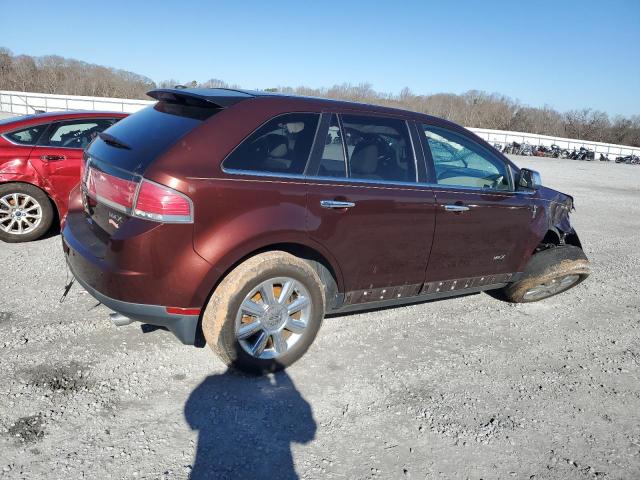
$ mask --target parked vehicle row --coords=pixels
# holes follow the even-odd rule
[[[541,145],[535,146],[531,145],[526,142],[520,143],[513,141],[514,142],[504,144],[500,143],[494,143],[494,148],[503,153],[527,156],[536,156],[591,161],[595,160],[596,156],[594,151],[583,146],[577,149],[575,148],[571,150],[562,148],[555,144],[550,146]],[[615,163],[639,164],[639,157],[635,155],[628,156],[616,156]],[[612,161],[608,154],[600,153],[598,157],[599,161]]]
[[[620,156],[615,159],[615,163],[621,163],[637,165],[640,164],[640,157],[636,155],[630,155],[628,156]]]
[[[535,302],[575,287],[589,275],[589,263],[569,219],[574,199],[541,185],[539,173],[519,167],[474,134],[448,121],[418,113],[359,104],[236,90],[235,89],[156,89],[148,94],[159,102],[121,120],[115,116],[59,118],[40,116],[3,130],[2,137],[9,144],[1,172],[3,237],[10,241],[35,238],[43,222],[45,205],[55,206],[62,220],[62,244],[67,263],[78,282],[100,302],[112,310],[111,319],[118,326],[138,321],[165,327],[186,344],[211,347],[229,366],[251,372],[270,372],[286,367],[300,358],[312,343],[326,314],[392,306],[484,291],[509,302]],[[57,169],[88,144],[82,160],[68,165],[64,183]]]

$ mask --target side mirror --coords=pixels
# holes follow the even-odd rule
[[[542,186],[541,177],[539,172],[525,168],[522,168],[520,171],[518,185],[521,188],[533,190],[536,190]]]

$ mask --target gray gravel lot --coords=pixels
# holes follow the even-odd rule
[[[497,301],[485,294],[327,319],[310,353],[285,373],[259,379],[231,375],[209,350],[182,346],[166,331],[141,332],[140,324],[115,329],[107,319],[107,311],[76,285],[64,303],[59,302],[67,276],[58,236],[22,246],[0,243],[0,478],[116,478],[207,478],[315,478],[346,479],[505,478],[528,479],[640,478],[640,166],[551,159],[518,158],[517,163],[539,169],[547,185],[575,195],[577,210],[571,217],[593,265],[593,276],[572,291],[539,303],[514,306]]]

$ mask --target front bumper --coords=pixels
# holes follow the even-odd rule
[[[97,300],[110,309],[132,320],[167,328],[184,344],[195,346],[199,319],[199,315],[189,315],[171,314],[167,312],[165,306],[133,303],[115,299],[103,294],[88,284],[79,273],[81,269],[76,267],[84,261],[82,257],[70,244],[63,235],[63,245],[67,263],[76,280]]]

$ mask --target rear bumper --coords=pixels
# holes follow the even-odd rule
[[[69,218],[62,232],[62,242],[67,264],[78,282],[97,300],[112,310],[132,320],[167,328],[184,344],[196,345],[199,315],[189,315],[178,313],[168,313],[166,307],[176,305],[190,305],[190,301],[183,299],[192,297],[172,287],[172,283],[163,281],[154,275],[139,271],[123,270],[103,255],[106,251],[89,231],[78,224],[78,218]],[[137,298],[146,303],[137,303]],[[145,264],[154,264],[149,261]]]
[[[67,262],[78,283],[98,301],[110,309],[120,314],[133,320],[157,326],[165,327],[169,330],[185,345],[194,345],[196,341],[196,334],[199,320],[199,316],[193,315],[180,315],[167,313],[164,306],[141,304],[126,302],[114,299],[101,293],[83,281],[83,279],[74,272],[73,267],[67,255]]]

